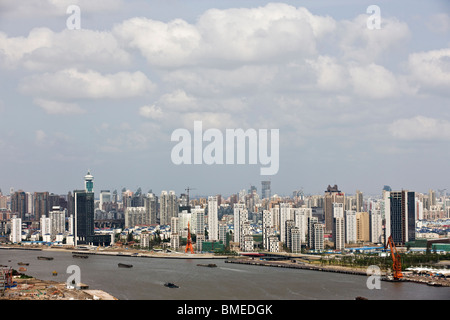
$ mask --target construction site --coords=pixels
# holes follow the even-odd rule
[[[83,284],[79,284],[76,286],[69,286],[65,283],[61,283],[47,280],[45,281],[41,280],[21,274],[9,267],[0,267],[0,300],[117,300],[116,298],[101,290],[89,290],[87,286]]]

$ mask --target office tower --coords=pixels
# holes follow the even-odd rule
[[[271,182],[269,181],[262,181],[262,191],[261,198],[264,199],[270,199],[271,195],[271,188],[270,186]]]
[[[76,246],[80,244],[87,244],[89,237],[94,235],[94,192],[88,192],[85,190],[74,190],[74,209],[75,213],[74,217],[75,221],[74,225],[75,227],[75,231],[74,235],[75,245]]]
[[[91,174],[89,170],[85,177],[84,176],[85,182],[85,191],[88,192],[94,192],[93,185],[93,181],[94,177]]]
[[[28,211],[27,208],[27,201],[26,194],[23,190],[19,190],[15,192],[14,192],[11,197],[11,211],[12,213],[17,215],[17,217],[23,219],[21,220],[26,220],[26,215]]]
[[[328,186],[327,190],[325,191],[324,200],[324,205],[325,227],[325,232],[330,233],[328,232],[332,232],[333,228],[333,204],[336,203],[340,203],[344,204],[345,202],[345,194],[340,191],[337,186],[338,185],[334,185],[334,187]]]
[[[218,206],[217,197],[215,196],[209,196],[208,199],[208,239],[211,241],[217,241],[219,240],[218,227]]]
[[[333,232],[333,239],[335,246],[336,250],[343,250],[345,246],[345,225],[344,208],[344,204],[342,203],[333,203],[333,219],[334,223]]]
[[[15,214],[11,220],[11,242],[14,243],[21,243],[22,239],[22,219],[16,215]]]
[[[353,244],[357,242],[357,214],[355,210],[345,210],[346,224],[346,243],[351,244]]]
[[[308,218],[308,245],[310,249],[314,249],[314,225],[318,223],[318,218],[316,217],[311,216],[309,217]]]
[[[156,195],[150,192],[149,192],[145,198],[144,199],[144,206],[146,210],[146,214],[144,222],[145,225],[150,225],[157,224],[157,217],[158,203],[158,199]]]
[[[226,247],[227,243],[227,225],[226,221],[222,220],[220,220],[218,225],[219,241],[223,241],[222,242]]]
[[[373,243],[383,243],[382,234],[382,219],[381,210],[377,209],[372,209],[370,217],[371,221],[370,226],[371,240],[369,240]]]
[[[34,212],[35,220],[39,221],[42,216],[48,216],[49,210],[50,212],[49,201],[49,192],[35,192],[34,195]]]
[[[136,226],[145,225],[146,215],[147,211],[145,207],[127,207],[125,211],[125,228],[131,228]]]
[[[162,191],[160,201],[160,224],[163,225],[170,224],[171,218],[173,217],[177,217],[178,215],[178,200],[176,195],[174,191],[169,191],[167,194],[167,191]]]
[[[237,203],[235,204],[234,205],[234,242],[239,243],[241,243],[241,231],[243,223],[247,221],[248,219],[248,212],[245,208],[245,207],[243,203]]]
[[[362,212],[363,210],[363,193],[358,190],[356,192],[356,212]]]
[[[390,192],[390,234],[386,234],[386,238],[392,235],[393,240],[396,245],[405,245],[407,241],[415,241],[415,219],[416,215],[415,192],[403,191]]]
[[[358,212],[357,214],[356,212],[357,232],[357,241],[360,242],[366,242],[370,241],[370,220],[369,213],[367,212]]]
[[[100,197],[99,208],[100,210],[104,210],[103,204],[108,203],[112,202],[111,199],[111,194],[110,190],[101,190],[100,193]]]

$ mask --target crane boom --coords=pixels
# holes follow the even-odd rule
[[[385,249],[387,249],[387,247],[390,247],[391,255],[393,262],[393,276],[394,280],[399,280],[403,278],[401,263],[400,256],[398,253],[391,235],[388,239]]]

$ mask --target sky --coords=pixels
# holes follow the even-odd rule
[[[382,1],[342,0],[271,2],[267,1],[145,0],[59,0],[0,0],[0,187],[5,195],[12,188],[29,192],[46,191],[63,194],[83,187],[83,178],[89,169],[94,177],[94,191],[122,189],[150,191],[173,190],[179,195],[189,187],[191,196],[220,194],[227,196],[254,185],[261,192],[261,180],[271,180],[272,194],[289,195],[295,190],[303,190],[307,194],[322,194],[328,185],[337,184],[344,193],[353,194],[359,189],[366,194],[380,194],[384,184],[395,190],[407,189],[419,192],[449,188],[450,132],[450,3],[443,0],[419,1]],[[210,129],[222,134],[231,129],[279,131],[279,144],[271,144],[278,153],[279,166],[275,175],[261,175],[261,157],[255,165],[248,159],[242,164],[175,164],[171,155],[178,142],[170,138],[177,128],[194,134],[194,121],[201,121],[204,132]],[[78,5],[79,15],[67,8]],[[380,13],[367,9],[372,5],[378,6]],[[204,140],[203,149],[210,143]]]

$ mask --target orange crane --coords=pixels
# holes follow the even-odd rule
[[[388,239],[385,249],[389,246],[390,247],[391,255],[393,262],[393,276],[394,280],[399,280],[403,278],[401,263],[400,256],[397,252],[397,250],[394,243],[391,235]]]
[[[187,244],[185,249],[185,253],[187,253],[189,249],[191,253],[194,254],[194,250],[192,244],[190,229],[190,226],[188,221],[188,233]]]

